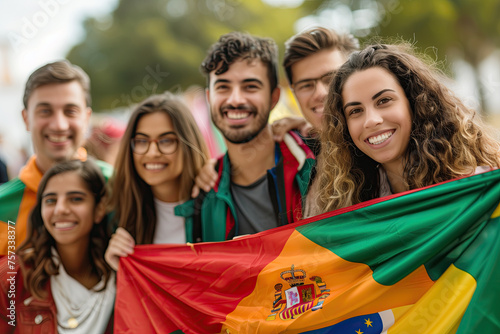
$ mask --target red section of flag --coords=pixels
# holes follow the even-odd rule
[[[118,284],[115,310],[115,333],[132,333],[147,332],[170,333],[178,329],[186,333],[217,333],[221,331],[221,324],[229,313],[233,311],[241,300],[253,291],[258,274],[266,265],[278,257],[294,228],[284,228],[274,231],[275,237],[273,243],[264,243],[262,239],[243,237],[230,242],[193,244],[191,253],[185,253],[185,246],[149,245],[136,247],[133,255],[121,259],[118,274]],[[209,249],[212,257],[217,260],[212,263],[199,260],[205,249]],[[254,253],[248,254],[248,242],[251,242]],[[164,288],[173,286],[176,291],[169,291]],[[160,261],[167,258],[168,267]],[[144,319],[150,319],[151,323],[145,323]],[[190,324],[188,329],[184,324]],[[176,314],[171,318],[169,314]],[[140,261],[134,260],[140,257]]]

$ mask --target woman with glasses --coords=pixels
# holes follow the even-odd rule
[[[135,244],[186,243],[185,219],[174,215],[174,207],[190,198],[190,194],[194,184],[194,179],[208,158],[208,151],[200,131],[190,111],[180,98],[170,93],[151,96],[138,105],[131,116],[123,137],[116,162],[115,173],[111,181],[112,189],[111,207],[115,215],[115,221],[119,227],[111,240],[105,256],[107,262],[117,271],[119,258],[132,253]]]

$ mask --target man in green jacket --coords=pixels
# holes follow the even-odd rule
[[[213,189],[176,208],[176,214],[185,217],[188,240],[192,242],[229,240],[236,236],[254,233],[297,221],[301,216],[302,198],[307,190],[310,170],[314,162],[314,155],[298,136],[291,134],[286,135],[284,142],[274,143],[271,127],[268,123],[269,114],[279,100],[280,94],[277,71],[277,47],[274,41],[238,32],[233,32],[222,36],[211,48],[201,67],[207,78],[207,97],[213,122],[224,136],[227,149],[226,155],[220,158],[216,166],[218,177]]]
[[[26,237],[28,216],[35,203],[38,186],[44,172],[58,162],[70,159],[86,159],[86,152],[82,147],[91,114],[90,83],[89,77],[81,68],[64,60],[45,65],[33,72],[26,83],[23,101],[24,107],[22,115],[26,128],[31,134],[34,154],[20,172],[19,176],[0,186],[0,255],[10,255]],[[104,163],[100,162],[101,169],[106,176],[110,175],[112,171],[111,167]]]

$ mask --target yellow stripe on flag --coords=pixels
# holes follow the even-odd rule
[[[500,216],[500,204],[499,204],[492,214],[491,217],[492,219],[497,217]]]
[[[327,249],[311,241],[295,230],[288,240],[279,256],[262,270],[257,279],[255,288],[251,294],[244,298],[232,312],[228,314],[222,328],[222,333],[279,333],[285,330],[289,333],[298,333],[308,330],[326,327],[356,316],[374,313],[416,303],[420,297],[426,293],[434,283],[428,276],[423,266],[394,285],[390,286],[381,285],[372,278],[373,271],[365,264],[346,261]],[[316,296],[321,292],[319,285],[323,286],[323,291],[330,290],[321,308],[315,311],[311,310],[309,306],[303,306],[304,312],[293,319],[287,319],[283,320],[280,316],[286,306],[282,306],[279,311],[273,312],[273,303],[280,295],[275,288],[277,284],[282,284],[281,298],[286,299],[285,290],[293,289],[280,275],[287,276],[286,271],[290,272],[293,265],[296,276],[302,275],[302,269],[305,273],[304,285],[313,284]],[[316,284],[311,277],[320,277],[322,284]],[[320,298],[315,298],[311,305],[317,306]]]
[[[396,320],[395,325],[390,328],[388,334],[411,334],[415,333],[438,334],[442,334],[455,333],[465,311],[468,306],[476,287],[476,281],[470,274],[451,265],[426,294],[412,307],[402,316]]]

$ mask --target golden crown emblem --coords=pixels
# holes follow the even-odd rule
[[[306,273],[304,270],[300,269],[294,269],[294,265],[292,265],[290,270],[285,271],[281,272],[280,277],[284,280],[292,287],[303,285],[306,277]]]

